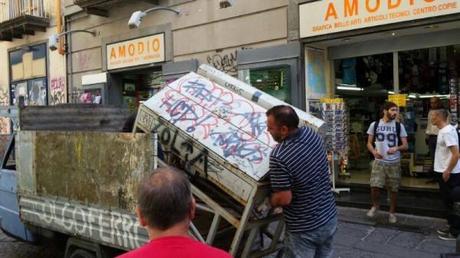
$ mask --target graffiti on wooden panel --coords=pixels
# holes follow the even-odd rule
[[[271,149],[276,144],[266,129],[266,122],[265,109],[198,75],[192,73],[168,85],[154,97],[144,104],[153,110],[173,124],[184,131],[203,144],[254,178],[259,179],[268,171],[268,159]]]
[[[42,201],[33,202],[33,210],[38,212],[32,213],[34,217],[33,219],[51,228],[63,229],[69,232],[78,232],[79,235],[97,239],[105,243],[128,247],[132,249],[136,248],[144,244],[138,237],[140,227],[135,217],[131,215],[120,213],[116,211],[111,211],[98,209],[91,207],[59,202],[61,201],[46,199]]]

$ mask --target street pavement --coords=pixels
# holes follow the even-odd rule
[[[445,225],[444,220],[433,218],[408,215],[398,215],[398,223],[391,225],[387,223],[387,213],[381,213],[374,219],[369,219],[365,216],[366,210],[361,209],[338,207],[339,217],[339,225],[334,244],[336,258],[385,258],[396,257],[419,258],[429,258],[440,257],[440,253],[455,253],[455,241],[445,241],[437,238],[436,229]],[[0,231],[0,258],[36,258],[44,257],[48,258],[59,257],[63,257],[64,244],[53,243],[45,242],[40,245],[35,245],[21,242],[7,236]]]
[[[456,241],[448,241],[442,240],[437,237],[436,229],[445,226],[445,220],[434,218],[399,214],[397,223],[393,225],[387,222],[388,217],[388,213],[380,212],[375,219],[370,219],[365,216],[366,210],[361,209],[338,207],[339,217],[339,225],[334,244],[335,250],[335,257],[346,258],[380,258],[399,257],[416,258],[441,257],[441,254],[451,253],[455,253]],[[448,256],[451,257],[460,257],[460,253],[458,256]]]
[[[57,246],[56,247],[57,243],[52,243],[48,241],[41,242],[40,244],[33,244],[20,241],[10,237],[4,234],[4,232],[0,230],[0,258],[50,258],[58,258],[63,257],[64,245]]]

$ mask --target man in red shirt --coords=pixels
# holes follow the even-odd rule
[[[189,226],[195,215],[196,202],[192,196],[190,183],[184,174],[169,168],[161,168],[156,170],[145,180],[140,185],[139,190],[138,205],[136,212],[141,225],[147,229],[149,236],[150,242],[139,248],[119,256],[119,258],[133,258],[138,257],[146,258],[150,257],[161,258],[171,257],[176,258],[232,258],[229,254],[219,249],[207,245],[193,239],[188,234]]]

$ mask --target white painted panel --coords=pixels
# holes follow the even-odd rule
[[[256,104],[217,84],[212,82],[204,77],[192,72],[170,84],[150,99],[144,103],[144,105],[204,145],[211,151],[238,168],[249,176],[257,180],[261,179],[268,171],[269,155],[276,143],[266,130],[266,122],[265,109]]]

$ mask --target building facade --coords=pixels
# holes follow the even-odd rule
[[[436,189],[436,183],[426,183],[432,162],[428,155],[428,147],[425,141],[426,135],[425,131],[428,124],[427,114],[430,107],[430,98],[434,96],[440,98],[445,108],[449,108],[453,124],[458,120],[458,100],[460,69],[460,1],[456,0],[341,0],[337,1],[298,1],[297,6],[299,26],[299,40],[302,45],[304,56],[304,70],[307,104],[305,109],[314,108],[321,97],[340,97],[344,99],[348,112],[349,149],[347,153],[351,175],[341,180],[346,183],[368,184],[371,158],[366,148],[367,130],[371,122],[376,121],[380,116],[380,109],[384,101],[391,99],[400,99],[401,119],[408,133],[409,151],[404,154],[402,160],[403,175],[402,186],[410,188],[427,188]]]
[[[65,56],[57,52],[48,51],[47,42],[49,35],[56,33],[63,23],[55,17],[60,17],[59,11],[60,1],[56,0],[40,0],[36,1],[28,0],[8,0],[2,4],[0,16],[0,58],[1,62],[0,77],[0,105],[11,105],[16,104],[19,96],[23,96],[27,105],[47,105],[67,102],[66,83],[66,69]],[[11,126],[9,120],[1,118],[1,133],[9,133]]]
[[[133,109],[142,101],[153,95],[162,83],[172,80],[194,69],[201,63],[207,63],[234,76],[238,75],[237,52],[246,49],[253,49],[270,46],[287,44],[287,16],[288,0],[267,1],[260,0],[252,1],[193,1],[189,0],[151,1],[99,1],[67,0],[64,11],[67,30],[87,30],[95,32],[94,37],[90,34],[70,33],[66,39],[68,52],[67,57],[68,85],[70,102],[94,102],[125,106]],[[129,28],[128,21],[132,13],[139,10],[144,11],[157,5],[170,8],[178,13],[168,10],[157,10],[150,12],[144,17],[137,28]]]

